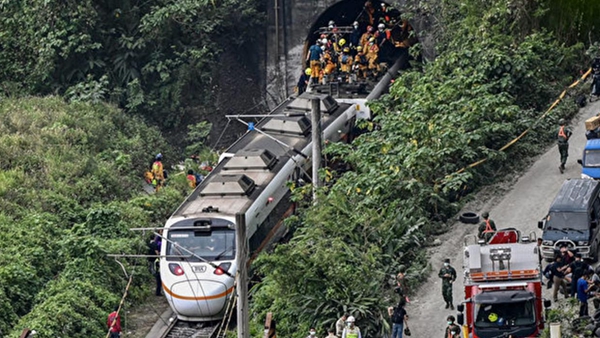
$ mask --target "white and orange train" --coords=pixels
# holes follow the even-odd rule
[[[283,219],[292,213],[294,206],[289,198],[290,190],[287,183],[301,179],[305,172],[310,172],[312,149],[310,112],[313,98],[320,99],[321,125],[324,140],[331,142],[350,139],[355,119],[370,118],[370,111],[364,102],[379,97],[389,86],[391,78],[406,60],[405,53],[368,93],[358,93],[351,98],[335,99],[328,95],[315,92],[303,94],[296,98],[286,100],[248,131],[222,154],[219,163],[207,177],[187,198],[169,218],[163,230],[160,267],[163,290],[170,305],[180,321],[210,321],[222,318],[229,298],[234,292],[234,277],[239,264],[236,260],[236,215],[242,215],[245,221],[249,252],[248,262],[285,233]]]

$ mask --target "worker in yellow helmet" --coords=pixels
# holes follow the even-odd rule
[[[306,68],[299,78],[297,85],[297,89],[298,95],[300,95],[305,92],[310,81],[311,76],[312,72],[311,68]]]

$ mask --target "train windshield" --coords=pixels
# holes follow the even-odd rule
[[[475,314],[476,318],[475,323],[475,327],[480,329],[491,328],[498,328],[514,326],[527,326],[535,323],[535,314],[534,299],[528,299],[514,302],[498,303],[477,303],[475,309]]]
[[[227,228],[215,228],[200,231],[188,228],[180,229],[174,228],[169,231],[168,235],[167,256],[179,256],[167,258],[170,260],[185,260],[193,262],[199,262],[203,259],[209,261],[231,260],[235,258],[235,230]]]

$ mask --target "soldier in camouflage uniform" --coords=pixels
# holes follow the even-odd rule
[[[452,292],[452,284],[456,278],[456,272],[454,268],[450,264],[450,260],[445,258],[444,262],[444,266],[440,270],[438,275],[442,280],[442,293],[444,300],[446,303],[445,309],[451,308],[454,311]]]
[[[559,170],[562,174],[565,169],[566,160],[567,162],[569,144],[568,141],[572,133],[570,130],[565,127],[565,120],[560,118],[559,123],[559,129],[557,135],[557,139],[558,147],[560,155],[560,162]]]

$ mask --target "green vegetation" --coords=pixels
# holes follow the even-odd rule
[[[183,122],[199,122],[188,116],[193,107],[210,112],[212,107],[212,79],[218,71],[218,57],[222,51],[252,50],[254,40],[258,35],[253,32],[261,29],[263,15],[259,13],[260,0],[247,0],[123,1],[100,0],[69,1],[16,0],[0,2],[0,41],[3,47],[0,53],[0,93],[7,95],[29,94],[34,95],[60,94],[73,101],[109,101],[156,122],[162,130],[177,127]]]
[[[522,9],[515,10],[509,1],[443,1],[434,11],[444,32],[439,38],[437,59],[430,64],[417,65],[397,79],[388,95],[371,105],[377,115],[374,122],[379,128],[366,123],[371,132],[358,137],[351,145],[341,144],[329,145],[327,152],[348,162],[355,171],[344,174],[332,187],[323,189],[318,205],[306,208],[299,218],[289,223],[297,229],[292,240],[258,261],[265,278],[254,293],[253,308],[259,319],[269,310],[277,314],[279,335],[300,338],[312,325],[325,332],[344,311],[356,316],[363,335],[376,336],[389,331],[386,308],[396,302],[390,290],[400,265],[408,266],[408,278],[415,284],[429,274],[423,248],[433,235],[446,229],[445,221],[458,211],[463,196],[477,186],[485,185],[517,164],[513,159],[523,159],[540,151],[552,138],[551,131],[559,117],[574,115],[578,108],[567,99],[546,119],[535,125],[535,121],[564,88],[579,74],[579,67],[586,68],[590,60],[580,58],[584,51],[582,43],[567,47],[547,32],[537,29],[544,8],[532,8],[536,16],[523,15]],[[532,125],[531,132],[506,152],[497,150]],[[457,174],[458,169],[483,158],[489,159],[482,165]]]
[[[16,336],[25,327],[36,328],[39,337],[73,336],[101,337],[105,332],[106,315],[118,302],[127,281],[120,266],[106,255],[110,253],[146,253],[146,244],[139,234],[128,230],[132,227],[161,226],[162,222],[184,197],[179,189],[165,189],[162,194],[141,197],[141,173],[158,145],[167,153],[171,153],[157,130],[115,108],[104,104],[66,103],[59,97],[8,99],[0,101],[0,206],[0,241],[4,244],[0,254],[0,331]],[[150,293],[147,269],[144,260],[126,260],[127,272],[136,274],[130,296],[132,302]],[[175,186],[185,190],[185,181]]]

